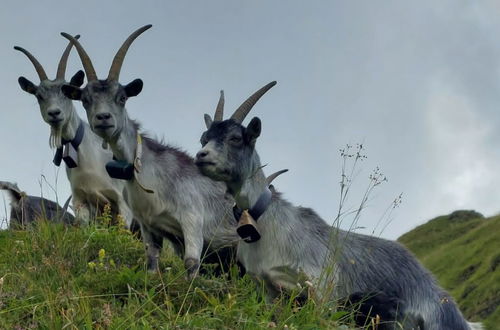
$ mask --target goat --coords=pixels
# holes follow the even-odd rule
[[[9,182],[0,181],[0,189],[7,191],[10,198],[11,212],[10,210],[9,228],[14,229],[18,229],[23,228],[39,219],[45,219],[54,222],[62,222],[66,224],[73,224],[75,219],[71,214],[66,212],[71,196],[70,196],[63,207],[52,201],[44,198],[33,196],[29,196],[18,188],[17,184]]]
[[[129,228],[133,225],[133,216],[123,197],[124,182],[112,179],[107,175],[103,165],[112,159],[112,152],[101,148],[102,141],[78,115],[70,99],[61,92],[61,87],[66,83],[65,74],[67,61],[73,44],[69,43],[60,59],[55,80],[50,80],[38,60],[29,51],[17,46],[13,48],[24,53],[33,64],[40,79],[40,85],[36,85],[24,77],[19,77],[18,81],[22,90],[36,96],[43,119],[51,128],[49,143],[51,148],[57,148],[54,164],[58,167],[63,159],[66,164],[66,173],[71,186],[73,205],[78,223],[87,223],[91,217],[100,214],[104,205],[109,203],[113,214],[121,214]],[[76,86],[82,86],[85,74],[80,70],[70,79],[70,84]]]
[[[148,24],[132,33],[125,41],[114,57],[107,79],[99,80],[89,57],[78,40],[65,33],[61,34],[74,44],[79,54],[89,82],[83,89],[66,83],[62,88],[63,93],[69,98],[82,101],[92,130],[109,145],[117,161],[108,163],[107,167],[110,174],[126,180],[127,201],[140,224],[142,236],[145,244],[148,270],[158,270],[158,260],[164,237],[173,243],[176,254],[183,256],[189,279],[197,274],[203,249],[207,249],[211,252],[227,247],[230,256],[238,240],[232,219],[231,201],[224,199],[225,191],[223,184],[214,182],[200,173],[194,163],[193,159],[184,152],[139,133],[139,124],[130,119],[125,108],[125,104],[128,98],[139,94],[143,86],[142,80],[137,79],[124,86],[118,81],[123,60],[130,45],[138,36],[152,26]]]
[[[330,226],[311,209],[295,206],[283,199],[279,193],[270,194],[255,145],[261,131],[261,120],[255,116],[246,127],[241,124],[253,106],[277,82],[271,82],[249,97],[234,113],[230,119],[223,120],[224,97],[222,91],[213,120],[207,113],[204,119],[207,127],[200,140],[202,147],[196,156],[196,163],[203,174],[215,180],[225,182],[229,193],[233,196],[238,210],[247,210],[256,222],[255,229],[261,236],[260,240],[244,237],[246,242],[240,242],[237,251],[237,258],[254,278],[263,280],[267,289],[268,299],[273,299],[283,290],[297,289],[297,283],[307,280],[311,283],[316,296],[322,299],[337,299],[357,293],[380,292],[398,302],[404,328],[447,329],[453,330],[466,329],[474,325],[468,325],[455,303],[448,293],[438,286],[433,277],[406,248],[396,242],[346,231]]]

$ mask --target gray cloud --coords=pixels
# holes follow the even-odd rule
[[[80,3],[53,1],[22,6],[16,2],[6,2],[0,16],[0,49],[0,89],[3,99],[0,120],[0,147],[2,180],[16,181],[31,194],[40,194],[39,178],[43,173],[54,186],[56,171],[51,163],[52,153],[48,147],[48,126],[42,122],[35,99],[19,89],[16,80],[20,74],[36,82],[34,70],[26,59],[11,48],[19,44],[35,53],[51,75],[55,74],[57,60],[66,44],[58,32],[80,33],[82,42],[92,58],[99,76],[106,75],[113,55],[126,36],[137,27],[149,23],[155,26],[134,43],[125,61],[121,79],[123,84],[139,76],[146,82],[143,93],[126,104],[130,115],[141,120],[145,129],[194,154],[198,148],[198,139],[204,128],[202,113],[213,111],[221,88],[226,91],[226,110],[234,109],[252,92],[271,80],[278,80],[278,85],[258,103],[252,113],[263,119],[263,134],[257,145],[263,163],[269,163],[268,172],[287,167],[291,171],[277,180],[277,187],[294,203],[312,207],[331,222],[337,209],[340,174],[339,149],[347,143],[363,142],[367,148],[368,159],[362,162],[348,206],[355,207],[366,185],[370,170],[379,165],[390,180],[376,190],[359,223],[369,233],[394,197],[403,191],[404,201],[381,236],[394,238],[431,217],[460,208],[473,208],[491,215],[500,209],[500,198],[496,191],[500,183],[495,166],[500,157],[498,147],[500,141],[498,108],[499,82],[499,6],[494,2],[450,1],[440,2],[345,2],[259,1],[237,3],[230,1],[192,2],[122,1],[119,6],[110,2],[87,1],[84,11]],[[57,185],[58,199],[65,199],[70,190],[63,171],[59,171]],[[71,74],[80,68],[78,58],[73,53],[68,70]],[[47,197],[55,198],[45,184],[42,190]],[[85,113],[78,103],[80,115]]]

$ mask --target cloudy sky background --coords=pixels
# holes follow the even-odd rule
[[[126,103],[130,116],[141,121],[146,131],[184,149],[193,156],[199,148],[199,137],[204,129],[203,112],[213,113],[220,89],[226,90],[226,112],[232,111],[249,95],[269,81],[278,80],[278,85],[262,98],[251,113],[263,120],[263,133],[256,146],[268,173],[287,167],[291,171],[278,179],[276,185],[292,203],[312,207],[330,223],[337,211],[341,167],[340,148],[347,144],[364,143],[367,157],[358,167],[347,209],[354,209],[358,204],[372,170],[378,165],[389,180],[375,189],[359,222],[360,232],[371,233],[385,210],[396,196],[403,192],[403,202],[385,222],[391,221],[381,235],[392,239],[433,217],[459,209],[475,209],[489,216],[500,212],[500,108],[500,5],[494,1],[473,2],[452,0],[407,2],[395,1],[171,1],[85,1],[50,1],[23,3],[3,0],[0,16],[0,94],[2,98],[0,117],[0,180],[16,181],[28,194],[57,198],[45,183],[40,186],[41,174],[55,187],[61,204],[71,192],[64,170],[57,170],[52,164],[53,151],[48,146],[49,126],[42,121],[36,99],[19,88],[17,78],[22,75],[38,84],[38,78],[33,67],[24,55],[13,50],[14,45],[25,47],[38,58],[52,79],[55,75],[57,63],[67,42],[58,33],[82,34],[81,41],[92,59],[100,77],[106,77],[113,56],[126,37],[138,27],[150,23],[154,26],[130,47],[120,78],[123,84],[142,77],[145,85],[142,94]],[[75,52],[70,59],[67,78],[82,66]],[[3,203],[0,199],[0,218],[6,217]],[[78,102],[77,109],[83,117],[83,109]],[[344,227],[353,219],[345,218]]]

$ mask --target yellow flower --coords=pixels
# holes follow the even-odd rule
[[[102,261],[105,257],[105,253],[106,254],[104,249],[100,249],[99,252],[99,259],[102,263]]]
[[[94,268],[95,270],[96,264],[93,262],[89,262],[88,265],[89,268],[93,270]]]

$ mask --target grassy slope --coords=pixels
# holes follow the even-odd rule
[[[476,214],[461,211],[436,218],[400,237],[399,240],[415,253],[424,265],[433,272],[438,279],[440,284],[447,289],[458,302],[462,311],[469,320],[482,320],[491,329],[496,329],[500,321],[500,216],[485,219]]]
[[[144,253],[142,244],[128,233],[119,230],[92,226],[88,228],[70,228],[43,223],[29,231],[0,231],[0,329],[24,328],[71,329],[94,328],[129,329],[168,328],[185,329],[250,329],[267,328],[272,320],[280,328],[299,329],[336,328],[342,312],[332,313],[327,306],[320,308],[309,301],[301,309],[294,305],[294,299],[286,298],[272,306],[266,305],[262,298],[263,288],[257,286],[246,276],[241,279],[214,278],[207,275],[201,276],[192,282],[186,281],[182,261],[165,250],[161,260],[162,274],[151,274],[144,270]]]

